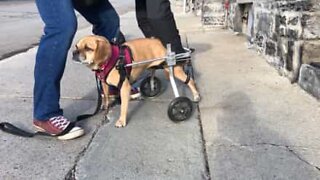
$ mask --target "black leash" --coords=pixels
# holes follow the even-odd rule
[[[31,138],[37,135],[48,136],[53,136],[53,135],[43,132],[38,131],[34,132],[29,132],[18,127],[8,122],[0,122],[0,129],[5,132],[11,134],[18,136],[29,138]],[[76,122],[79,121],[86,119],[95,115],[98,114],[101,109],[102,101],[101,95],[102,89],[101,82],[96,76],[96,82],[98,94],[97,106],[95,110],[92,114],[88,114],[80,115],[77,117]],[[65,131],[60,134],[61,135],[65,134],[73,128],[75,124],[75,122],[74,122],[70,124]]]
[[[25,137],[34,137],[36,135],[42,133],[40,132],[36,132],[34,133],[28,132],[17,127],[7,122],[1,122],[0,125],[0,129],[5,132],[15,135]]]
[[[78,121],[80,121],[91,117],[99,113],[101,109],[102,101],[102,99],[101,94],[103,90],[102,91],[102,87],[101,82],[97,76],[95,76],[96,80],[96,86],[98,95],[96,108],[94,112],[91,114],[86,114],[80,115],[75,119]]]

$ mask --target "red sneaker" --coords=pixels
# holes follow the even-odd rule
[[[57,136],[58,139],[63,140],[67,140],[74,139],[83,135],[84,134],[84,130],[82,128],[75,126],[67,119],[63,116],[55,116],[57,117],[53,117],[48,120],[44,121],[35,120],[34,119],[33,124],[39,131],[44,132],[53,136]]]

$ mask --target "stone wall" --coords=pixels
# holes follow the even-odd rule
[[[225,12],[223,4],[224,1],[222,0],[195,0],[193,1],[194,5],[194,9],[197,15],[200,15],[202,20],[203,24],[209,26],[213,26],[217,27],[224,26],[225,24]]]
[[[320,0],[193,0],[194,10],[201,13],[203,24],[211,26],[227,26],[234,31],[242,33],[248,36],[248,40],[252,41],[252,47],[259,53],[266,57],[267,62],[274,66],[281,74],[287,77],[292,82],[298,82],[302,88],[306,90],[320,99]],[[252,31],[247,31],[248,15],[248,11],[253,12],[253,24]],[[228,10],[224,5],[226,1],[230,3]]]
[[[273,65],[283,75],[289,78],[290,82],[298,82],[306,90],[320,99],[320,92],[318,96],[312,92],[319,91],[314,89],[315,88],[320,89],[315,81],[320,81],[320,77],[305,77],[307,73],[303,73],[304,70],[302,64],[309,64],[308,69],[313,68],[315,72],[319,68],[320,58],[320,0],[255,0],[250,3],[253,9],[254,17],[254,23],[252,37],[254,48],[260,53],[266,57],[267,62]],[[232,2],[229,19],[229,27],[238,32],[243,32],[242,26],[244,14],[243,10],[245,9],[246,3]],[[313,73],[313,76],[320,73]],[[299,77],[301,75],[304,77]],[[307,83],[307,88],[305,88]]]

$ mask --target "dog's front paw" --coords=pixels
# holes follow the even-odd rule
[[[115,126],[118,128],[125,127],[126,125],[126,121],[124,120],[120,119],[116,122]]]

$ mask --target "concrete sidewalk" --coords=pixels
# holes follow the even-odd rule
[[[126,128],[116,129],[114,124],[119,112],[119,106],[114,107],[105,121],[102,113],[81,123],[85,127],[87,135],[77,140],[64,142],[52,138],[40,137],[29,139],[17,137],[0,132],[0,179],[140,179],[299,179],[320,179],[320,146],[319,119],[320,111],[318,102],[298,87],[289,83],[252,50],[247,50],[244,45],[245,39],[228,31],[220,30],[207,30],[201,26],[199,18],[177,13],[176,18],[182,37],[187,37],[190,46],[196,48],[193,59],[197,85],[202,95],[202,101],[195,105],[195,112],[190,120],[179,123],[170,121],[166,113],[168,105],[174,96],[168,83],[159,71],[159,76],[162,80],[163,92],[159,97],[142,101],[134,101],[130,103],[130,119]],[[0,62],[0,111],[1,121],[8,121],[31,130],[33,72],[35,48],[27,52]],[[67,65],[62,84],[62,105],[67,117],[74,119],[79,114],[93,111],[96,101],[96,93],[93,74],[87,68],[69,61]],[[122,16],[122,29],[129,40],[142,36],[135,23],[133,11]],[[182,95],[191,97],[189,90],[179,82],[179,89]],[[90,28],[77,33],[76,40],[90,33]]]

